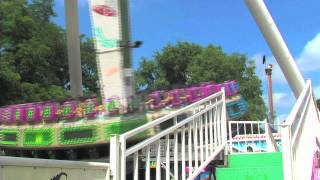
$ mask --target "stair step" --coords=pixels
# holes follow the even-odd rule
[[[269,167],[261,167],[257,168],[253,167],[239,168],[217,168],[216,174],[217,180],[283,180],[283,173],[282,166],[271,166]]]
[[[228,156],[228,167],[221,168],[217,168],[216,175],[218,180],[283,180],[282,154],[280,151],[276,153],[261,153],[239,154],[233,154]]]
[[[282,166],[282,154],[281,152],[277,152],[275,153],[259,153],[241,154],[237,154],[229,155],[228,158],[228,164],[230,168],[237,168],[256,167],[254,168],[263,167]]]

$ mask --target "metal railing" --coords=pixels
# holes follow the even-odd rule
[[[290,180],[311,179],[312,173],[313,157],[315,149],[317,145],[317,139],[319,142],[320,132],[320,121],[319,114],[314,97],[313,91],[310,80],[308,80],[306,86],[301,94],[298,99],[287,119],[281,126],[282,141],[283,151],[283,156],[284,180]]]
[[[150,180],[150,179],[161,180],[161,176],[168,180],[173,179],[191,180],[196,178],[206,166],[220,154],[224,153],[227,142],[226,108],[225,99],[225,93],[224,90],[208,97],[179,110],[119,136],[112,137],[110,151],[110,162],[112,175],[115,180],[125,180],[128,172],[132,172],[130,179],[139,180],[143,179]],[[133,145],[127,143],[129,139],[151,128],[161,129],[153,136]],[[172,124],[164,128],[163,124]]]
[[[230,121],[228,126],[229,130],[229,151],[231,154],[236,153],[240,153],[263,152],[273,152],[278,151],[278,148],[280,140],[280,133],[277,133],[275,129],[271,129],[269,124],[265,121]],[[273,125],[274,128],[277,125]]]

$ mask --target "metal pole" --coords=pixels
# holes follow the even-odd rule
[[[79,27],[78,6],[78,0],[65,0],[65,9],[66,19],[67,39],[68,55],[69,69],[71,92],[72,96],[75,98],[83,96],[82,85],[82,78],[81,61],[80,48]]]
[[[121,29],[122,41],[126,41],[129,42],[131,41],[131,33],[130,14],[130,10],[129,5],[130,5],[128,0],[121,0],[119,1],[121,16],[121,20],[120,18],[121,25]],[[123,48],[122,50],[124,61],[124,65],[123,63],[124,68],[132,68],[132,49],[130,48]]]
[[[305,81],[300,71],[291,54],[274,21],[265,4],[263,0],[246,0],[246,3],[260,28],[274,55],[290,86],[294,93],[296,98],[300,95],[305,85]]]
[[[119,135],[115,135],[111,137],[110,142],[110,168],[113,178],[111,179],[116,180],[120,180],[120,175],[121,177],[120,170],[120,148]]]
[[[129,97],[134,95],[135,94],[134,89],[134,75],[132,67],[132,50],[129,46],[128,48],[122,48],[123,64],[124,71],[123,72],[123,78],[125,90],[126,102],[124,103],[129,103]],[[120,18],[121,28],[121,40],[125,42],[131,42],[131,33],[130,14],[130,10],[129,6],[130,4],[128,0],[118,0],[119,5],[121,14]]]
[[[269,99],[268,97],[269,104],[269,108],[270,112],[269,117],[269,122],[267,122],[273,125],[274,123],[274,108],[273,95],[272,78],[272,66],[270,63],[267,68],[265,70],[267,76],[268,82],[268,93]]]

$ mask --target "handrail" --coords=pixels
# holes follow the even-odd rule
[[[265,121],[229,121],[229,149],[230,153],[246,153],[251,151],[258,152],[273,152],[278,151],[278,149],[274,136],[279,136],[279,133],[272,133],[270,127],[269,123]],[[250,145],[251,149],[247,149]],[[266,144],[266,146],[263,145]]]
[[[145,180],[151,180],[150,162],[155,162],[156,174],[155,180],[160,180],[162,175],[169,179],[174,176],[174,179],[191,180],[197,177],[208,164],[219,155],[227,152],[225,149],[227,142],[226,105],[225,93],[224,90],[208,97],[179,110],[121,135],[117,135],[111,138],[110,153],[110,166],[114,180],[126,180],[126,172],[133,170],[133,180],[139,180],[139,173],[140,162],[145,168]],[[160,129],[155,135],[133,145],[127,146],[127,139],[142,132],[151,128],[160,128]],[[173,122],[173,125],[162,130],[160,124],[168,121]],[[127,167],[128,161],[133,161],[133,168]],[[183,119],[178,119],[179,116],[187,114],[189,115]],[[165,173],[161,170],[165,166]],[[188,173],[185,168],[189,169]]]
[[[301,94],[297,100],[287,119],[283,124],[284,125],[292,125],[294,123],[296,115],[297,115],[299,111],[301,106],[307,97],[306,96],[309,91],[309,88],[307,88],[311,85],[309,80],[308,82],[307,80],[307,83],[306,88],[304,88]]]
[[[191,116],[184,120],[185,121],[180,122],[174,126],[171,127],[166,129],[155,135],[150,138],[147,139],[139,143],[135,146],[128,149],[126,154],[127,156],[130,155],[135,152],[143,148],[142,144],[143,145],[145,146],[155,142],[157,140],[167,135],[168,134],[173,133],[175,130],[180,128],[190,122],[204,113],[208,111],[206,108],[198,113]],[[207,107],[210,108],[211,108],[222,103],[221,99],[220,101],[210,106]]]
[[[267,150],[269,152],[278,152],[279,150],[279,149],[274,138],[272,134],[272,131],[270,127],[269,123],[265,123],[265,132],[266,136]]]
[[[307,111],[306,113],[311,98],[311,94],[308,94],[307,96],[307,100],[306,100],[300,115],[299,119],[300,121],[295,123],[297,124],[296,125],[294,124],[290,125],[293,127],[292,130],[293,134],[292,135],[292,141],[295,142],[296,142],[296,139],[298,135],[299,131],[303,125],[304,122],[305,124],[305,121],[300,120],[301,119],[305,119],[306,115]],[[294,120],[296,121],[298,120]]]
[[[310,79],[308,80],[305,87],[302,92],[288,117],[287,121],[281,125],[282,144],[283,152],[283,158],[284,180],[290,180],[311,179],[312,172],[313,158],[314,151],[317,144],[317,140],[320,134],[319,131],[320,127],[319,116],[319,111],[315,103],[315,101],[312,87]]]
[[[220,92],[214,94],[210,96],[196,102],[178,110],[162,117],[149,123],[148,123],[137,128],[129,131],[121,135],[126,138],[133,136],[150,128],[157,125],[162,123],[175,117],[178,115],[179,115],[187,110],[188,110],[196,106],[203,104],[203,103],[209,101],[207,100],[213,99],[217,97],[222,95],[222,94],[221,90]]]

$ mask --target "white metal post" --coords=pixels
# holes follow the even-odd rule
[[[213,128],[214,124],[213,123],[213,118],[214,120],[213,115],[213,110],[212,108],[209,112],[209,118],[210,124],[209,122],[210,130],[210,134],[209,132],[210,136],[210,154],[212,154],[214,150],[215,146],[214,148],[214,141]]]
[[[192,123],[189,123],[188,126],[188,137],[187,135],[188,139],[188,162],[189,172],[189,176],[191,176],[192,172],[192,170],[191,170],[193,166],[192,163],[193,156],[192,151],[192,125],[193,127]]]
[[[203,115],[205,115],[205,127],[204,125],[205,129],[205,158],[206,160],[209,156],[209,150],[210,146],[208,136],[208,113],[210,112],[207,112]]]
[[[269,123],[265,122],[265,133],[266,137],[267,151],[270,152],[277,152],[278,150],[278,148],[273,136],[272,131],[270,127]]]
[[[165,140],[166,142],[166,158],[165,156],[166,160],[165,166],[166,174],[166,180],[170,180],[170,140],[169,135],[167,135]]]
[[[110,172],[110,168],[107,168],[106,173],[105,180],[110,180],[110,175],[111,177]],[[1,178],[1,174],[0,172],[0,176]]]
[[[114,135],[116,136],[111,137],[110,142],[110,167],[111,173],[113,177],[113,180],[120,180],[120,150],[119,135]]]
[[[294,174],[292,163],[292,157],[291,138],[291,127],[287,125],[282,125],[281,130],[282,147],[283,165],[284,176],[284,180],[293,180],[293,172]]]
[[[119,157],[120,165],[120,176],[121,180],[126,180],[126,171],[127,173],[126,168],[126,140],[124,136],[120,136],[119,142],[120,144],[120,152],[119,156],[120,158]]]
[[[134,155],[133,166],[134,166],[133,170],[134,168],[133,173],[133,180],[137,180],[139,179],[138,174],[139,176],[139,155],[137,151]]]
[[[223,87],[222,92],[222,98],[223,102],[222,107],[222,117],[221,115],[222,123],[222,134],[223,142],[227,142],[227,117],[226,112],[227,114],[226,109],[226,101],[225,94],[225,90]],[[226,156],[228,152],[228,148],[225,148],[225,156]]]
[[[296,98],[299,96],[306,84],[304,79],[288,48],[277,27],[263,0],[246,0],[246,3],[260,28],[274,55],[290,86],[294,93]]]
[[[231,122],[229,121],[228,125],[229,123],[229,143],[226,144],[229,144],[229,151],[232,155],[233,151],[233,147],[232,149],[233,145],[233,141],[232,132]]]
[[[145,180],[150,180],[150,146],[149,144],[146,148],[146,169],[145,176]]]
[[[198,123],[197,119],[200,117],[196,118],[195,119],[193,122],[194,127],[193,125],[194,140],[193,138],[194,144],[193,143],[194,147],[195,161],[195,163],[194,168],[198,168],[199,166],[199,158],[198,154],[199,156],[198,152],[199,154],[198,144],[199,140],[198,142]]]
[[[80,46],[79,27],[78,6],[78,0],[65,0],[66,25],[67,33],[67,41],[68,55],[69,69],[70,81],[71,89],[71,93],[73,97],[79,97],[83,96],[82,85],[82,74],[81,63]]]
[[[181,149],[182,155],[182,159],[181,159],[182,161],[181,166],[182,166],[181,170],[182,168],[182,180],[186,180],[186,157],[185,159],[186,155],[186,146],[185,148],[186,140],[186,126],[181,127],[183,128],[181,133],[182,133],[181,135],[182,139],[181,145],[182,145]]]
[[[174,134],[174,175],[175,179],[178,178],[179,174],[179,168],[178,170],[179,166],[178,168],[179,162],[178,164],[179,159],[178,148],[178,131],[175,131]],[[177,125],[178,121],[177,122],[177,117],[178,116],[174,117],[174,125]]]
[[[156,166],[156,180],[161,180],[161,143],[159,139],[156,144],[157,149]]]
[[[203,115],[200,115],[199,120],[200,120],[199,124],[200,122],[199,127],[199,141],[200,157],[200,162],[202,163],[204,160],[203,144],[204,141],[203,140]]]
[[[218,142],[218,137],[217,128],[218,130],[217,126],[218,112],[218,106],[215,106],[214,111],[213,123],[214,129],[214,149],[216,150],[219,145]],[[215,103],[219,102],[218,101],[217,98]]]

